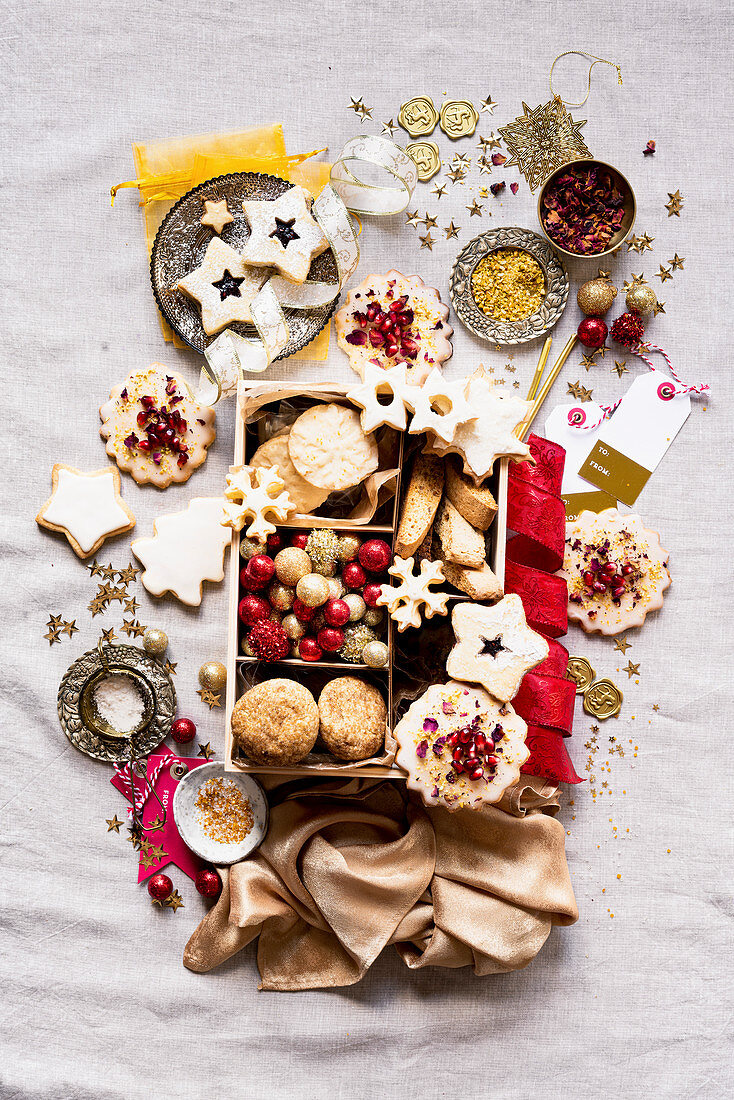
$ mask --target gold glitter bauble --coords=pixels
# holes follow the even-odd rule
[[[622,691],[610,680],[605,678],[597,681],[588,688],[584,695],[583,710],[601,720],[618,715],[620,711],[623,698]]]
[[[651,313],[658,304],[656,295],[652,287],[645,285],[640,285],[630,288],[627,292],[625,300],[628,309],[644,315]]]
[[[226,685],[227,675],[227,671],[225,666],[222,662],[215,660],[211,660],[206,662],[200,667],[198,675],[199,682],[202,688],[212,692],[219,692],[223,690]]]
[[[353,535],[343,535],[338,540],[338,547],[337,549],[339,560],[343,562],[348,562],[356,559],[361,545],[361,539]]]
[[[265,549],[265,545],[252,539],[245,537],[240,538],[239,552],[244,561],[248,561],[255,555],[263,553]]]
[[[162,657],[166,651],[168,644],[168,638],[165,632],[161,629],[152,627],[148,627],[143,636],[143,647],[146,653],[153,657]]]
[[[306,625],[299,620],[293,613],[289,613],[283,619],[281,624],[288,638],[293,641],[297,641],[305,635],[306,631]]]
[[[326,562],[314,563],[313,566],[313,572],[326,578],[330,579],[335,576],[337,569],[337,563],[333,561],[324,561]]]
[[[350,615],[349,622],[357,622],[363,618],[367,610],[367,606],[363,598],[359,594],[350,592],[346,594],[343,598],[349,607],[350,611]]]
[[[363,617],[365,624],[373,628],[380,625],[384,618],[384,610],[379,607],[377,608],[368,608]]]
[[[329,591],[327,579],[317,574],[312,573],[300,579],[296,587],[296,595],[298,599],[308,607],[317,607],[323,604],[329,597]]]
[[[276,610],[286,612],[292,608],[295,595],[295,591],[293,587],[287,586],[277,581],[273,581],[265,592],[272,607]]]
[[[308,554],[304,550],[294,546],[290,546],[279,551],[274,560],[276,577],[282,583],[294,587],[302,577],[312,572],[312,564]]]
[[[333,577],[331,578],[327,578],[327,582],[329,589],[329,598],[334,599],[341,598],[344,594],[346,590],[345,586],[340,577]]]
[[[595,671],[586,658],[572,656],[568,658],[567,672],[568,676],[576,685],[576,693],[583,693],[592,683],[595,677]]]
[[[388,647],[384,642],[377,640],[367,642],[362,651],[362,659],[363,663],[372,668],[381,668],[387,663],[389,655]]]
[[[577,293],[577,301],[580,309],[588,316],[602,316],[609,310],[617,295],[617,288],[607,279],[597,278],[585,282],[579,289]]]
[[[255,657],[256,655],[255,651],[252,648],[248,639],[245,637],[242,641],[241,645],[241,649],[244,656],[251,657]]]
[[[347,626],[344,631],[344,642],[338,651],[343,660],[355,663],[363,663],[363,652],[368,643],[378,640],[374,632],[362,623],[352,626]]]

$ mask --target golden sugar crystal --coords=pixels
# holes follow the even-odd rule
[[[497,320],[508,321],[519,321],[531,315],[540,307],[545,294],[545,276],[540,264],[527,251],[511,248],[504,248],[492,252],[479,263],[472,273],[472,293],[477,306],[487,315]]]

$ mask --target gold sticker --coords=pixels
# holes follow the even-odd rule
[[[401,105],[398,117],[398,121],[401,127],[407,131],[410,136],[414,138],[431,134],[437,124],[439,117],[431,97],[421,95],[413,98]]]
[[[441,169],[441,162],[439,149],[435,142],[429,141],[422,141],[406,145],[406,151],[416,164],[418,172],[418,179],[424,182],[431,179]]]
[[[651,475],[651,471],[608,444],[598,440],[578,471],[580,476],[629,506],[633,506]]]
[[[441,108],[440,117],[440,128],[453,140],[472,135],[476,128],[479,116],[471,101],[452,100],[444,103]]]
[[[586,510],[598,513],[607,509],[616,507],[618,501],[607,493],[600,491],[590,491],[578,493],[563,494],[562,498],[564,502],[567,522],[572,522],[576,520],[582,511]]]
[[[604,678],[595,682],[584,694],[583,708],[587,713],[596,717],[601,720],[620,714],[623,695],[619,688],[609,679]]]
[[[583,657],[577,657],[573,656],[568,659],[567,673],[569,678],[575,682],[577,693],[583,693],[592,683],[595,677],[595,671],[588,660]]]

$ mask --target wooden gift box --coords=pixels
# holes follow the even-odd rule
[[[236,700],[252,685],[274,677],[292,678],[308,687],[316,697],[328,680],[341,675],[356,675],[378,686],[388,701],[388,737],[399,715],[393,692],[394,656],[401,637],[388,615],[386,637],[391,657],[383,670],[339,660],[310,663],[291,658],[269,664],[241,654],[238,608],[242,594],[240,590],[240,532],[233,532],[229,565],[229,587],[225,770],[266,773],[288,776],[324,775],[403,778],[404,772],[389,759],[385,762],[338,761],[317,743],[312,753],[297,765],[282,767],[256,765],[242,756],[232,737],[231,716]],[[388,448],[395,456],[395,475],[381,484],[376,513],[367,523],[356,523],[353,519],[328,514],[328,502],[319,510],[322,514],[310,517],[296,516],[277,526],[279,530],[325,527],[369,537],[380,537],[393,544],[398,521],[404,458],[418,450],[417,439],[406,434],[387,429],[392,434]],[[248,410],[276,411],[281,401],[316,402],[320,400],[348,404],[345,393],[349,387],[332,383],[295,384],[270,380],[254,384],[240,383],[237,400],[233,465],[238,466],[248,461],[260,442],[248,421]],[[490,564],[497,577],[504,577],[506,531],[507,459],[497,464],[493,489],[499,508],[490,530],[491,543]],[[445,585],[452,593],[451,602],[469,598]]]

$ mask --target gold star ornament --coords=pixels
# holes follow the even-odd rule
[[[668,211],[668,217],[675,216],[673,215],[680,217],[680,213],[684,203],[684,199],[679,190],[674,193],[668,193],[669,197],[669,202],[665,204],[665,207]]]
[[[204,758],[208,760],[214,756],[214,751],[211,747],[210,743],[206,742],[208,743],[200,745],[198,751],[197,755]]]
[[[471,216],[482,216],[483,207],[475,199],[471,205],[466,207],[469,212]]]
[[[626,636],[615,639],[614,649],[622,653],[623,655],[626,654],[627,649],[631,648],[631,643],[627,642]]]
[[[123,820],[118,819],[116,813],[112,819],[106,819],[107,829],[108,832],[113,831],[119,835],[120,826],[124,823]]]
[[[633,675],[639,675],[640,664],[634,664],[629,660],[627,666],[624,667],[623,671],[627,672],[629,678],[631,679]]]
[[[615,361],[612,371],[616,372],[620,379],[624,373],[628,373],[629,369],[626,365],[626,361]]]
[[[444,227],[444,232],[447,239],[458,238],[458,232],[459,228],[454,225],[453,221],[451,221],[448,226]]]
[[[572,160],[587,159],[592,155],[582,139],[580,132],[586,121],[575,122],[559,98],[553,97],[549,102],[532,110],[523,102],[523,114],[498,131],[511,155],[506,167],[518,166],[533,192],[557,168]]]
[[[434,240],[429,231],[428,233],[419,237],[421,244],[421,248],[426,248],[432,251]]]
[[[684,268],[685,258],[680,258],[676,253],[673,259],[669,260],[668,262],[670,266],[671,270],[683,270]]]

